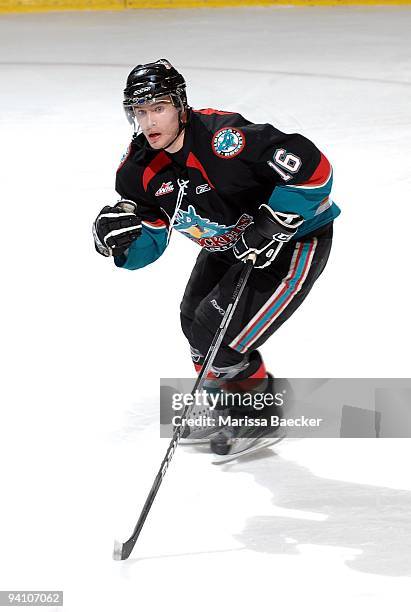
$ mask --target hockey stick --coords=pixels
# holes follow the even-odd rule
[[[125,560],[130,556],[150,510],[163,479],[185,427],[184,420],[191,407],[188,403],[184,408],[181,417],[180,425],[176,428],[167,451],[156,476],[131,537],[126,542],[122,543],[115,541],[113,555],[113,559],[118,560]],[[193,397],[197,389],[201,388],[212,366],[216,354],[220,346],[247,282],[255,262],[255,254],[250,254],[246,261],[236,286],[229,305],[210,346],[192,392]]]

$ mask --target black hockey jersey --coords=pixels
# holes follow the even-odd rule
[[[251,223],[260,204],[267,203],[276,211],[298,213],[305,219],[294,238],[301,237],[332,221],[341,211],[331,199],[332,171],[330,163],[311,141],[299,134],[285,134],[269,124],[253,124],[239,114],[211,109],[190,110],[182,149],[176,154],[151,149],[142,133],[134,138],[117,172],[116,189],[121,197],[135,201],[142,219],[142,234],[121,257],[115,258],[116,265],[130,269],[140,268],[154,261],[164,252],[173,229],[184,234],[209,251],[223,251],[231,249],[244,230]]]

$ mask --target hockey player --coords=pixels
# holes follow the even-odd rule
[[[288,319],[304,300],[327,263],[332,243],[333,221],[341,211],[331,199],[332,167],[322,152],[308,139],[298,133],[286,134],[269,124],[254,124],[236,112],[209,109],[195,110],[188,106],[185,79],[166,59],[136,66],[128,76],[123,103],[126,116],[134,128],[134,134],[127,153],[117,171],[116,186],[121,201],[102,209],[93,226],[96,249],[101,255],[114,257],[115,266],[129,270],[136,270],[152,263],[159,258],[168,246],[172,230],[178,231],[197,243],[201,248],[181,302],[181,326],[190,346],[195,369],[199,371],[214,334],[223,317],[241,268],[241,262],[251,253],[256,254],[256,262],[243,295],[213,364],[211,376],[232,388],[251,388],[254,380],[259,389],[271,390],[274,384],[257,349]],[[220,433],[212,441],[212,449],[218,453],[230,452],[230,434]]]

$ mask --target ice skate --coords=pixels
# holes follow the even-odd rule
[[[271,417],[281,417],[282,412],[279,406],[265,406],[259,410],[244,410],[237,406],[228,410],[229,416],[226,420],[227,424],[221,427],[219,431],[212,435],[210,442],[210,450],[220,457],[215,459],[213,463],[221,463],[233,460],[243,455],[253,453],[263,448],[274,445],[284,438],[286,434],[284,429],[274,422]],[[274,378],[268,373],[263,393],[274,395]]]

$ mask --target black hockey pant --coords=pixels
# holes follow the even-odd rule
[[[275,260],[269,267],[252,270],[246,287],[213,364],[219,368],[230,368],[237,365],[253,350],[261,346],[294,312],[304,300],[326,265],[331,248],[333,228],[332,223],[296,241],[291,241],[284,246]],[[230,300],[239,275],[244,264],[240,262],[233,265],[233,257],[231,253],[212,253],[202,250],[193,269],[181,303],[181,322],[183,331],[192,348],[193,360],[201,363],[201,359],[205,356]]]

